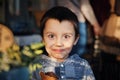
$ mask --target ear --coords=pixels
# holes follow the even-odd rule
[[[75,39],[74,44],[75,45],[76,45],[79,39],[79,36]]]

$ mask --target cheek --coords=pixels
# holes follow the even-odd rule
[[[53,45],[54,43],[54,41],[45,40],[43,41],[46,47],[49,47]]]
[[[66,50],[66,53],[70,53],[72,49],[73,45],[73,43],[70,44],[69,42],[67,43],[65,43],[64,46]]]
[[[74,43],[74,41],[66,41],[68,42],[64,42],[64,46],[69,48],[72,47],[73,47]]]

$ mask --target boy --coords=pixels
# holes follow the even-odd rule
[[[67,8],[58,6],[47,11],[44,15],[41,20],[40,26],[41,30],[41,35],[43,39],[43,43],[45,44],[45,52],[41,55],[37,57],[33,63],[37,63],[42,64],[42,67],[35,70],[32,75],[33,80],[45,80],[40,78],[42,78],[43,77],[39,76],[39,73],[44,72],[44,73],[51,72],[53,72],[59,79],[60,80],[95,80],[93,73],[87,61],[79,57],[78,53],[71,53],[71,51],[76,44],[79,38],[79,23],[76,15],[71,11]]]

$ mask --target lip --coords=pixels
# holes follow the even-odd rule
[[[51,49],[55,52],[63,52],[65,50],[63,49]]]

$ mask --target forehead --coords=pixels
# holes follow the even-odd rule
[[[74,29],[74,25],[72,24],[73,23],[67,20],[64,20],[60,22],[59,20],[55,19],[48,19],[45,25],[45,31],[60,31],[65,32],[70,31],[74,32],[75,30]]]

